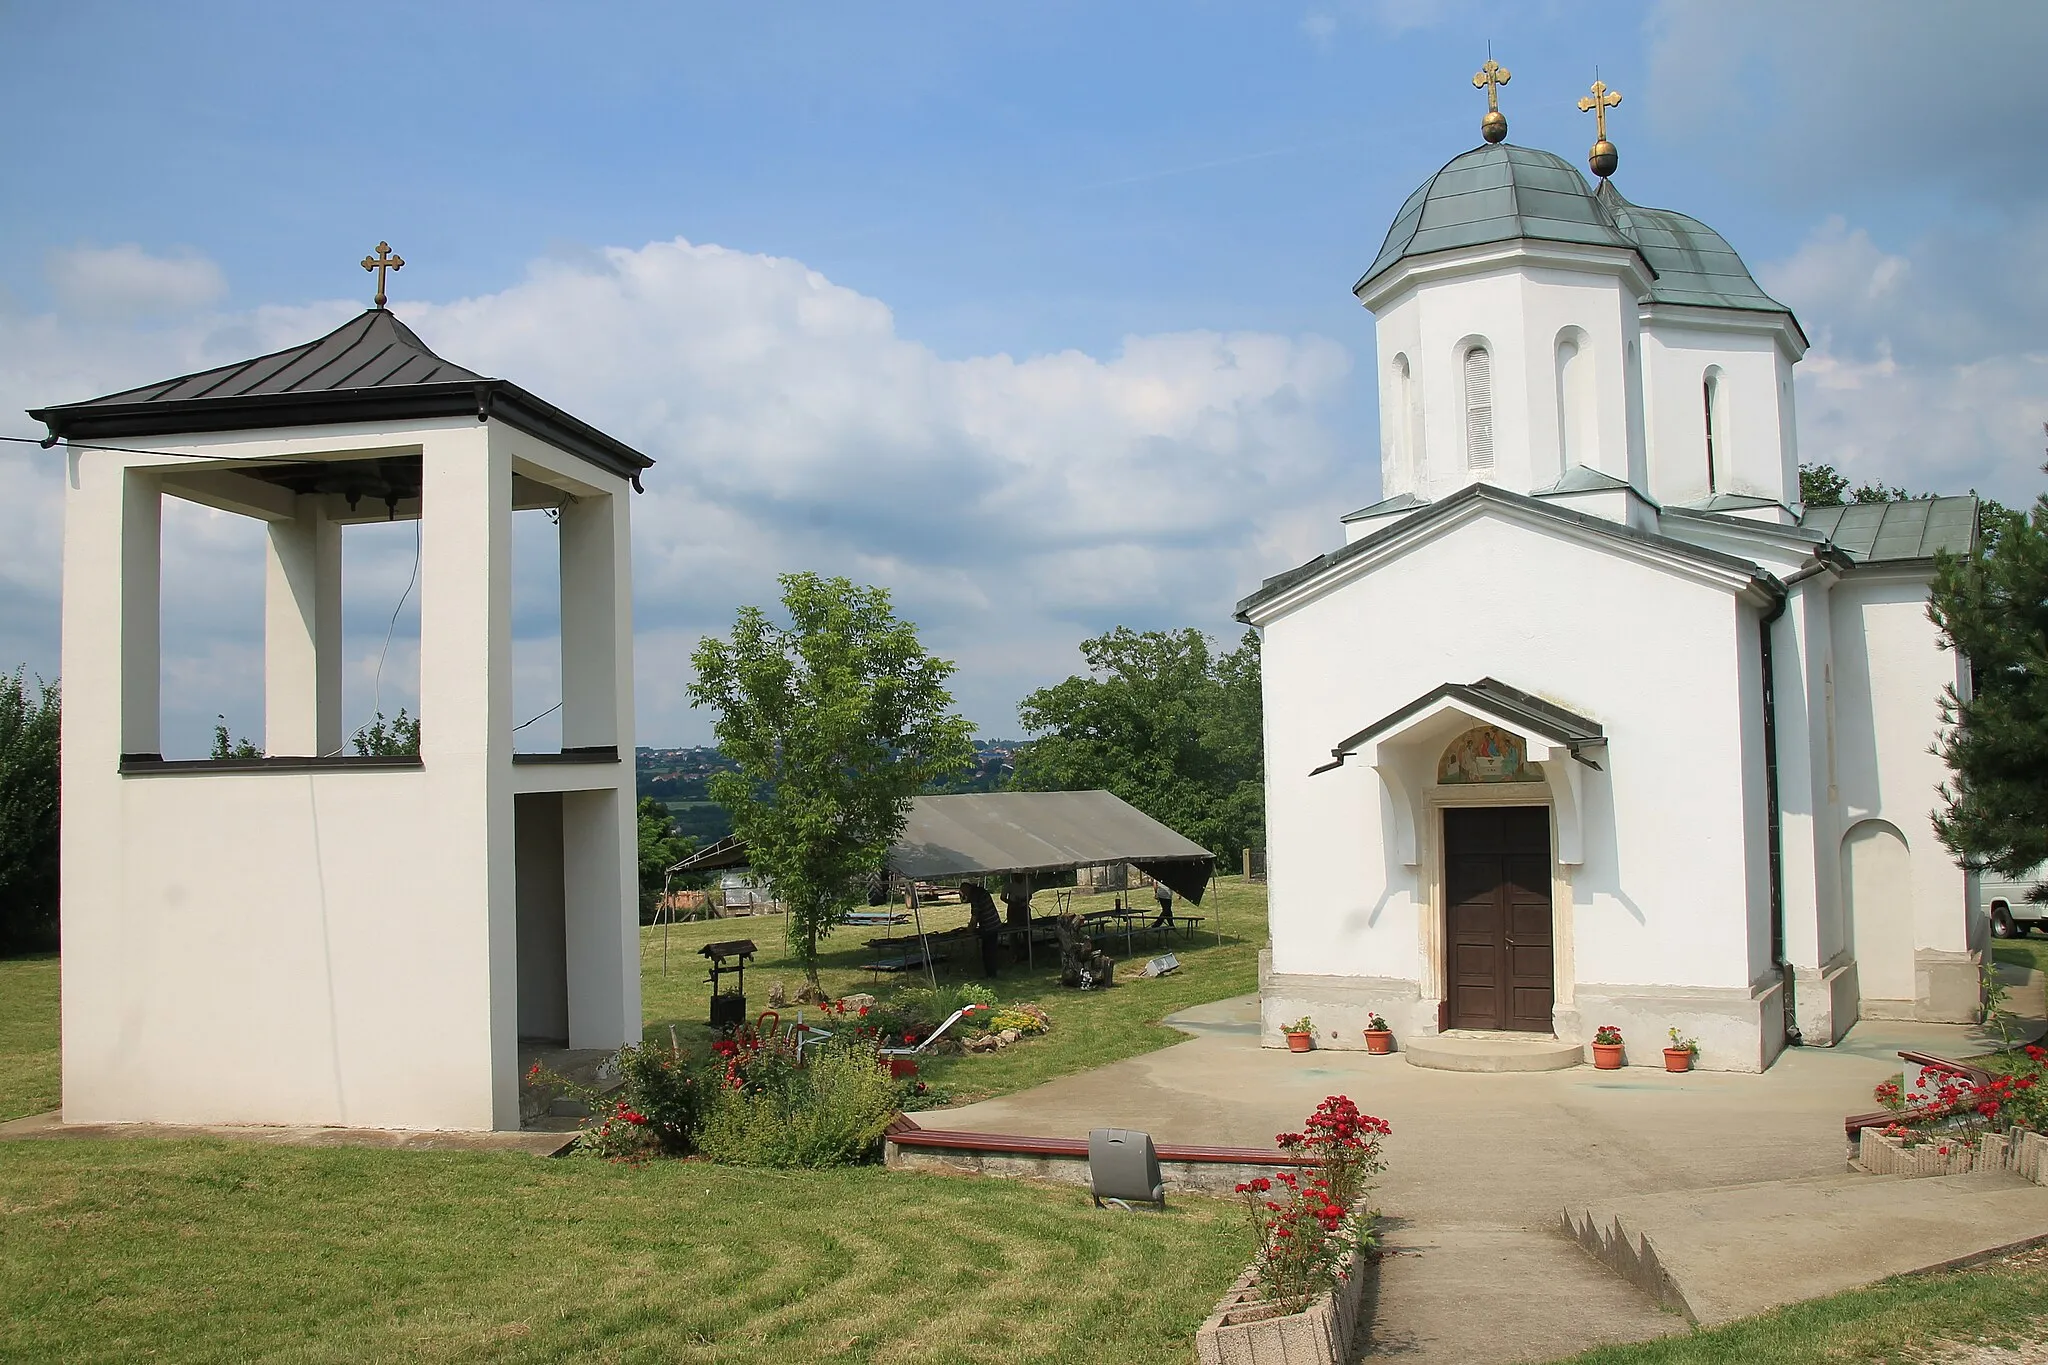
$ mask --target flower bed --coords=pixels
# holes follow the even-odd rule
[[[1197,1333],[1198,1356],[1207,1365],[1228,1361],[1290,1365],[1348,1361],[1368,1261],[1375,1248],[1372,1213],[1364,1201],[1372,1178],[1384,1168],[1380,1146],[1391,1130],[1384,1120],[1362,1114],[1346,1096],[1330,1096],[1309,1117],[1302,1133],[1279,1134],[1277,1144],[1300,1160],[1297,1169],[1254,1178],[1236,1185],[1261,1246],[1258,1255]]]
[[[1877,1086],[1874,1097],[1895,1117],[1889,1124],[1863,1127],[1857,1137],[1855,1165],[1871,1173],[1910,1176],[1943,1175],[2010,1170],[2044,1184],[2044,1152],[2048,1152],[2048,1050],[2031,1046],[1999,1057],[1998,1064],[2011,1069],[2002,1073],[1947,1063],[1922,1069],[1909,1090],[1890,1080]]]

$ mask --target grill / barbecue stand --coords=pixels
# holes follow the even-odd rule
[[[716,1031],[730,1033],[745,1024],[744,972],[747,961],[757,952],[753,940],[743,939],[707,944],[698,950],[710,961],[708,983],[711,987],[709,1024]],[[736,979],[734,988],[729,991],[720,991],[721,976],[732,973]]]

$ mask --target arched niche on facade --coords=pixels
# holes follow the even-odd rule
[[[1860,991],[1865,998],[1909,1001],[1916,998],[1915,923],[1908,841],[1897,827],[1882,819],[1865,819],[1846,830],[1841,845],[1842,889],[1849,920],[1849,940],[1855,957]]]
[[[1559,477],[1576,464],[1598,469],[1595,367],[1588,334],[1577,326],[1567,326],[1558,332],[1554,347],[1556,394],[1558,409]]]

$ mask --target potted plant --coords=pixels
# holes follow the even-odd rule
[[[1283,1026],[1283,1032],[1287,1038],[1290,1051],[1297,1052],[1306,1052],[1312,1050],[1314,1043],[1314,1027],[1311,1017],[1305,1015],[1294,1023]]]
[[[1592,1045],[1596,1068],[1605,1070],[1620,1069],[1623,1064],[1623,1038],[1618,1026],[1604,1025],[1596,1030]]]
[[[1390,1054],[1393,1040],[1391,1032],[1383,1017],[1374,1012],[1369,1014],[1368,1023],[1364,1031],[1364,1035],[1369,1053],[1380,1055]]]
[[[1698,1051],[1698,1040],[1682,1036],[1675,1026],[1669,1030],[1670,1043],[1664,1050],[1665,1067],[1668,1072],[1681,1073],[1689,1071],[1692,1067]]]

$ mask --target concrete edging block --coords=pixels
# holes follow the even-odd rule
[[[1199,1365],[1347,1365],[1358,1326],[1369,1254],[1362,1245],[1354,1245],[1339,1271],[1338,1283],[1298,1312],[1231,1321],[1240,1314],[1255,1313],[1266,1306],[1257,1291],[1257,1266],[1247,1267],[1199,1329],[1195,1340]],[[1348,1231],[1356,1237],[1368,1224],[1355,1217]]]

